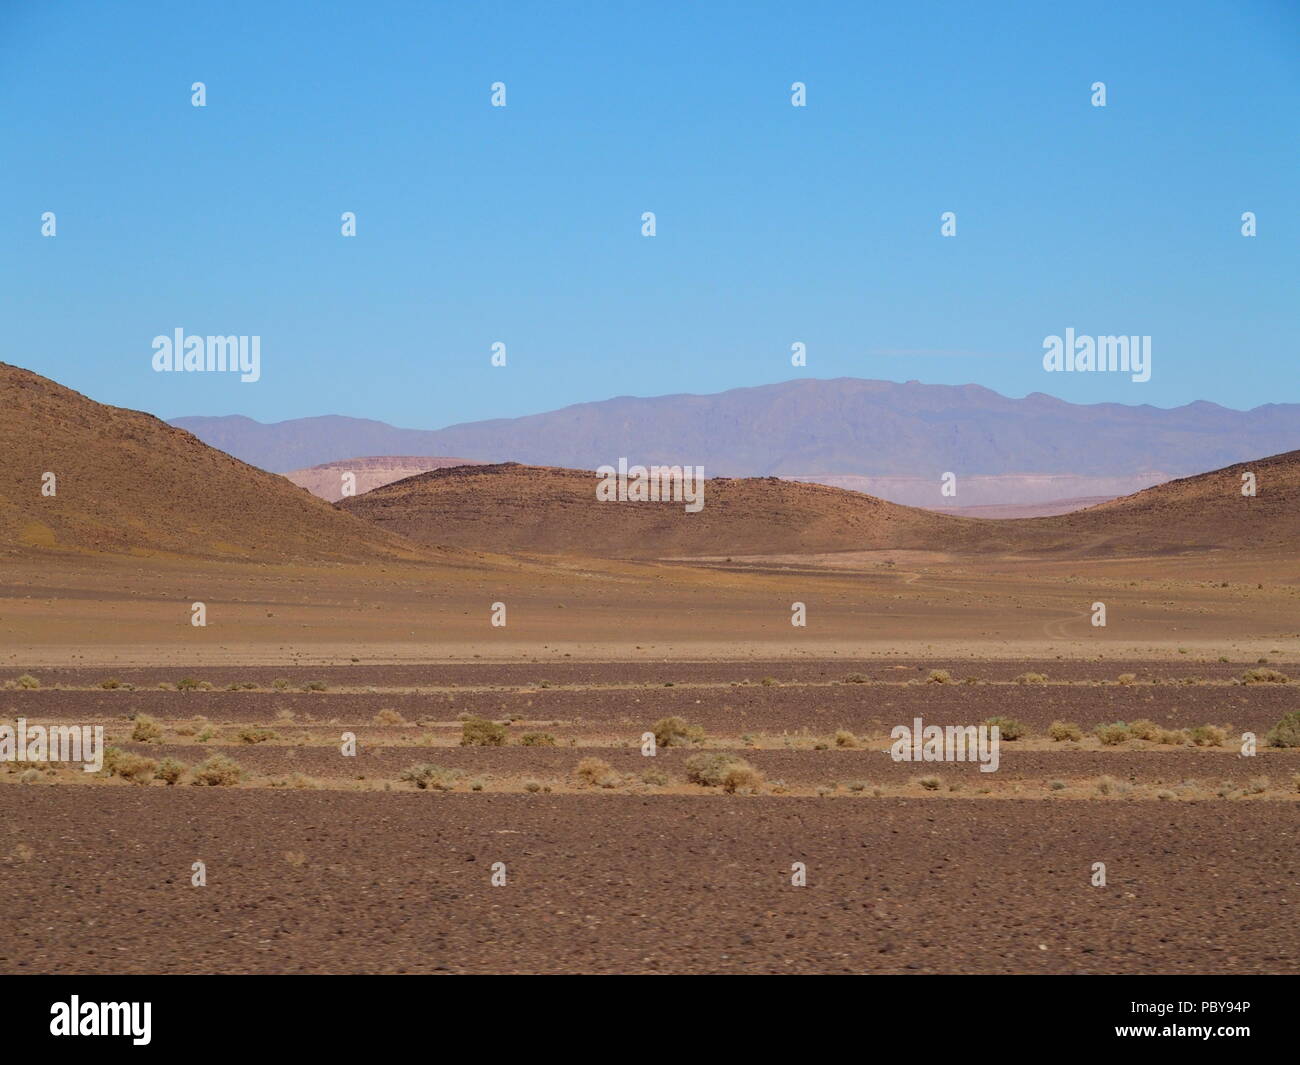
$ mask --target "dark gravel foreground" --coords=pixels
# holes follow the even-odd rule
[[[1300,970],[1300,868],[1296,806],[1288,803],[1089,803],[874,801],[711,796],[434,794],[132,788],[77,789],[0,787],[0,973],[493,973],[930,973],[1294,973]],[[807,887],[790,886],[791,862],[807,863]],[[1092,862],[1107,864],[1108,886],[1090,887]],[[207,887],[191,887],[191,862],[207,864]],[[507,885],[490,886],[493,862],[506,863]]]

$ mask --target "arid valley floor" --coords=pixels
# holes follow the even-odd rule
[[[0,718],[103,725],[109,745],[137,758],[104,775],[10,764],[0,772],[0,971],[7,972],[1272,973],[1298,970],[1300,750],[1266,747],[1263,736],[1300,702],[1297,683],[1242,683],[1248,669],[1300,673],[1296,573],[1186,560],[964,566],[900,553],[894,558],[698,563],[543,562],[467,555],[440,569],[201,565],[172,560],[67,561],[56,569],[10,565],[0,605]],[[968,764],[898,763],[889,758],[890,728],[918,717],[939,725],[1009,718],[1023,726],[992,774]],[[734,791],[688,780],[688,758],[732,751],[758,772]],[[641,735],[679,717],[691,734],[645,758]],[[216,754],[235,761],[239,775],[212,787],[192,784]],[[503,726],[488,745],[462,745],[467,718]],[[1106,600],[1110,624],[1092,628],[1088,606]],[[509,603],[509,625],[490,626],[491,602]],[[793,600],[808,604],[808,628],[789,625]],[[1244,731],[1262,737],[1255,758],[1239,756]],[[207,603],[208,626],[188,624],[193,600]],[[1103,742],[1094,729],[1118,721],[1130,730]],[[206,887],[191,886],[192,863],[206,864]],[[1094,862],[1106,863],[1106,886],[1092,886]],[[792,885],[793,863],[804,863],[807,886]],[[340,753],[344,733],[356,736],[356,756]],[[429,765],[421,787],[402,772]]]
[[[334,504],[143,413],[101,405],[34,373],[0,363],[0,740],[26,726],[102,727],[108,749],[102,770],[10,754],[0,760],[0,973],[493,972],[1295,973],[1300,967],[1300,451],[1166,483],[1069,514],[989,522],[906,507],[838,488],[762,477],[710,480],[705,508],[597,501],[592,472],[503,464],[432,468]],[[928,726],[999,726],[1003,740],[996,772],[971,761],[895,761],[890,732],[920,720]]]

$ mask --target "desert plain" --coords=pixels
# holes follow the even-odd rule
[[[701,527],[679,511],[611,512],[583,494],[578,472],[503,466],[435,468],[333,505],[143,415],[107,408],[7,367],[7,479],[0,486],[0,724],[101,726],[109,751],[102,769],[12,760],[0,764],[0,973],[1294,973],[1299,969],[1300,747],[1287,729],[1300,707],[1300,478],[1296,453],[1260,460],[1260,497],[1241,496],[1239,470],[1217,471],[1064,516],[989,522],[910,509],[832,488],[753,478],[718,485]],[[938,726],[1000,725],[1000,763],[895,761],[891,730],[920,720]],[[59,495],[43,499],[34,489],[46,469],[61,470]],[[111,430],[113,450],[81,437]]]

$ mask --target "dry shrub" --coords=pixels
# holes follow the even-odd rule
[[[501,746],[505,745],[507,733],[505,726],[484,718],[471,716],[462,723],[462,737],[459,745],[466,746]]]
[[[1149,741],[1157,741],[1162,731],[1161,727],[1148,719],[1140,719],[1127,725],[1133,738]]]
[[[687,777],[691,782],[711,787],[720,787],[731,793],[741,790],[756,790],[763,784],[764,778],[760,771],[735,754],[721,752],[702,752],[687,759],[685,766]]]
[[[939,669],[934,669],[929,672],[926,683],[943,684],[948,684],[952,683],[952,678],[949,670]]]
[[[1048,678],[1046,674],[1034,672],[1026,672],[1019,675],[1015,678],[1016,683],[1024,685],[1041,685],[1048,683]]]
[[[174,758],[168,757],[161,760],[157,765],[156,776],[169,785],[176,785],[187,768],[186,764]]]
[[[232,786],[238,784],[246,774],[243,769],[235,760],[220,752],[215,752],[193,767],[191,784],[198,786]]]
[[[373,719],[373,723],[377,725],[388,726],[396,726],[408,724],[405,718],[398,710],[391,708],[385,708],[378,711]]]
[[[848,730],[838,730],[834,735],[835,745],[839,748],[856,748],[858,745],[858,740],[854,733]]]
[[[1121,721],[1116,723],[1099,725],[1094,729],[1094,734],[1103,745],[1115,746],[1125,742],[1132,737],[1127,725]]]
[[[523,734],[520,738],[520,743],[523,746],[536,747],[552,747],[556,746],[556,739],[553,734],[541,732],[532,732]]]
[[[620,781],[618,775],[606,761],[595,757],[586,757],[581,760],[575,768],[574,773],[579,782],[586,785],[607,788],[616,787]]]
[[[935,791],[939,789],[942,783],[941,779],[937,776],[932,775],[919,778],[916,782],[924,789],[930,791]]]
[[[141,713],[135,715],[131,738],[134,742],[157,742],[162,738],[164,730],[152,716]]]
[[[1049,726],[1048,733],[1051,739],[1056,742],[1073,741],[1081,741],[1083,737],[1082,728],[1071,722],[1055,721]]]
[[[1223,729],[1212,725],[1206,724],[1191,728],[1188,732],[1188,737],[1197,747],[1213,747],[1222,746],[1226,738],[1226,733]]]
[[[869,682],[868,676],[862,673],[851,673],[845,677],[845,683],[858,684],[864,684]]]
[[[147,784],[153,779],[159,763],[150,758],[117,748],[108,748],[104,753],[103,770],[108,772],[110,776],[117,776],[136,784]]]
[[[18,677],[16,681],[17,687],[23,689],[40,689],[40,680],[31,674],[23,674]]]
[[[679,716],[669,716],[661,719],[655,723],[652,730],[658,747],[680,746],[701,743],[705,737],[705,730],[701,727],[688,724],[685,719]]]
[[[237,731],[236,736],[240,742],[250,745],[265,742],[277,738],[277,734],[272,730],[264,728],[249,726],[244,726]]]
[[[1267,733],[1266,741],[1270,746],[1282,748],[1300,747],[1300,709],[1285,714],[1276,726]]]
[[[1118,676],[1117,680],[1119,684],[1127,686],[1134,684],[1136,681],[1136,675],[1132,673],[1123,673]]]
[[[462,777],[462,770],[441,767],[428,763],[422,763],[411,766],[402,771],[399,777],[401,781],[414,783],[419,790],[451,790]]]
[[[1029,732],[1028,727],[1018,720],[1003,716],[995,716],[986,720],[984,724],[990,727],[997,726],[1000,731],[1000,739],[1008,741],[1013,741],[1021,738]]]
[[[1276,684],[1289,684],[1289,676],[1275,669],[1269,668],[1253,668],[1244,672],[1241,679],[1244,684],[1259,684],[1263,683]]]

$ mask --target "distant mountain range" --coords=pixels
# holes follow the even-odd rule
[[[978,385],[953,386],[843,378],[831,380],[804,379],[701,396],[682,394],[648,398],[620,397],[517,418],[464,423],[437,430],[401,429],[376,421],[339,416],[315,417],[265,424],[241,416],[176,418],[172,422],[210,445],[264,469],[280,473],[363,455],[468,456],[476,460],[592,469],[627,456],[631,462],[703,465],[708,476],[776,476],[853,488],[899,502],[928,506],[1028,504],[1070,497],[1116,496],[1174,478],[1300,447],[1300,404],[1269,404],[1241,412],[1202,401],[1171,409],[1110,403],[1077,405],[1039,393],[1015,400]],[[939,497],[940,477],[948,471],[957,474],[957,497]]]

